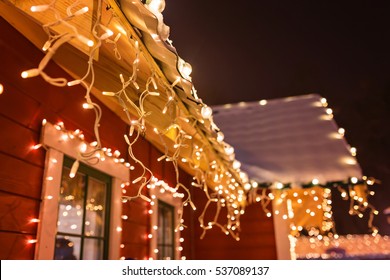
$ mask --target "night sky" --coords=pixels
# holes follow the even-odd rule
[[[191,64],[193,68],[192,79],[200,97],[207,105],[213,105],[285,97],[313,93],[317,93],[328,99],[329,107],[333,109],[336,123],[347,130],[345,136],[350,145],[357,148],[357,158],[365,175],[374,177],[381,180],[382,184],[373,188],[377,193],[370,201],[381,211],[390,205],[390,41],[390,1],[278,1],[166,0],[166,7],[163,13],[165,23],[171,27],[170,37],[180,57]],[[390,227],[382,214],[376,220],[382,234],[390,234]],[[351,223],[358,225],[351,232],[362,233],[366,230],[354,218],[350,218]]]

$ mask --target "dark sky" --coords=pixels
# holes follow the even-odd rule
[[[334,111],[335,119],[338,125],[346,129],[346,138],[350,145],[356,147],[358,152],[357,158],[365,174],[382,180],[382,184],[376,187],[377,194],[371,201],[381,211],[390,204],[390,26],[390,1],[285,1],[271,0],[265,1],[179,0],[166,0],[166,7],[163,13],[165,23],[171,27],[170,37],[180,56],[192,65],[193,69],[192,77],[199,96],[206,104],[211,105],[284,97],[312,93],[318,93],[327,98],[330,106]],[[377,221],[382,224],[381,232],[390,234],[390,228],[382,214]]]

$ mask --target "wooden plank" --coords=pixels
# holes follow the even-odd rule
[[[44,163],[44,151],[41,149],[35,150],[31,148],[39,142],[39,134],[35,131],[25,128],[14,122],[1,116],[0,117],[0,125],[1,129],[0,134],[0,151],[6,154],[11,155],[19,159],[25,160],[27,162],[43,167]]]
[[[157,161],[157,159],[163,155],[157,148],[152,145],[151,144],[150,155],[150,167],[153,172],[154,176],[158,178],[160,181],[163,177],[163,161]]]
[[[163,174],[164,174],[162,179],[172,187],[175,187],[177,183],[176,176],[175,168],[173,164],[173,162],[168,161],[164,161],[164,167]]]
[[[43,172],[43,168],[37,166],[16,158],[0,153],[0,160],[1,164],[0,173],[0,190],[33,198],[40,199],[41,195],[42,182]]]
[[[6,80],[2,80],[1,82],[6,90],[4,94],[0,95],[0,113],[1,115],[11,119],[23,126],[33,128],[35,123],[34,121],[36,117],[37,113],[40,109],[40,105],[37,101],[26,95],[17,88],[15,87]]]
[[[122,213],[122,215],[126,215],[128,218],[128,222],[131,222],[147,226],[149,225],[149,221],[148,206],[147,202],[139,198],[134,200],[127,202],[123,204]]]
[[[28,240],[35,239],[35,235],[15,234],[17,233],[4,232],[0,231],[0,260],[33,260],[34,256],[35,244],[31,244],[27,242]]]
[[[146,226],[130,222],[131,221],[123,221],[122,226],[123,231],[122,232],[122,243],[141,244],[147,245],[149,241],[147,237],[148,233],[148,227]]]
[[[26,198],[6,193],[0,191],[0,230],[7,231],[17,232],[29,234],[36,234],[37,230],[37,223],[31,222],[31,219],[39,217],[39,211],[40,201]]]

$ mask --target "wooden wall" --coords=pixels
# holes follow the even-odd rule
[[[207,260],[250,260],[277,259],[276,247],[273,222],[273,219],[266,216],[259,203],[250,205],[246,207],[245,214],[241,216],[241,224],[240,241],[237,241],[229,235],[225,235],[217,226],[207,232],[204,238],[200,239],[203,231],[199,226],[198,218],[201,213],[202,207],[207,201],[204,193],[197,189],[192,189],[192,197],[198,209],[193,211],[187,207],[185,210],[185,221],[188,221],[188,228],[184,230],[183,235],[186,240],[190,240],[184,246],[184,253],[188,259]],[[224,221],[221,214],[220,222]]]
[[[63,121],[67,129],[79,129],[83,131],[87,141],[94,141],[93,132],[94,113],[82,108],[85,92],[82,87],[68,87],[60,88],[49,85],[39,77],[28,79],[22,79],[20,73],[25,70],[36,67],[43,56],[42,52],[33,45],[7,23],[4,19],[0,17],[0,59],[1,63],[0,72],[0,82],[4,87],[4,93],[0,95],[0,259],[33,259],[35,244],[29,244],[27,240],[36,238],[37,224],[29,221],[39,216],[42,180],[44,168],[45,154],[44,149],[32,150],[32,146],[39,142],[41,123],[44,118],[53,123]],[[123,215],[128,215],[128,219],[123,221],[122,242],[124,246],[121,253],[125,258],[142,259],[147,258],[149,250],[147,236],[149,225],[148,205],[143,200],[138,200],[124,204]],[[122,136],[128,131],[128,126],[97,100],[93,100],[104,110],[100,128],[103,145],[121,151],[121,155],[127,155],[127,146]],[[159,179],[164,179],[173,184],[174,178],[170,164],[155,161],[162,154],[145,139],[140,139],[135,146],[135,155],[151,168]],[[54,77],[70,77],[56,64],[50,63],[46,71]],[[140,175],[141,170],[132,160],[126,159],[136,167],[129,176],[133,179]],[[129,194],[138,188],[133,185],[126,188]]]

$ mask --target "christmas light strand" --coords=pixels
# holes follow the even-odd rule
[[[71,169],[71,175],[76,174],[80,161],[85,161],[92,164],[105,159],[107,152],[101,145],[99,129],[102,112],[100,106],[91,100],[91,92],[95,84],[95,56],[103,44],[113,45],[113,52],[116,59],[120,60],[124,59],[119,48],[119,41],[127,39],[134,47],[135,58],[132,63],[131,76],[126,80],[124,74],[120,73],[119,77],[122,87],[119,91],[113,91],[109,89],[100,93],[105,96],[116,98],[125,113],[129,126],[129,132],[123,137],[128,146],[128,153],[130,157],[142,170],[141,175],[133,180],[133,184],[140,184],[136,196],[132,197],[123,195],[123,199],[127,201],[137,198],[143,199],[150,203],[152,199],[145,195],[143,190],[149,184],[153,174],[134,154],[133,147],[140,136],[145,136],[147,132],[147,119],[153,112],[146,110],[146,100],[154,98],[162,98],[160,92],[165,92],[165,104],[161,111],[163,115],[168,113],[172,122],[165,128],[154,129],[161,139],[167,137],[168,132],[172,129],[176,130],[176,135],[173,139],[173,149],[167,141],[161,141],[165,151],[162,159],[172,163],[176,174],[176,184],[175,189],[183,191],[186,195],[183,200],[183,207],[189,204],[194,211],[196,207],[192,201],[190,190],[179,181],[179,162],[187,163],[194,170],[196,183],[205,193],[209,201],[204,211],[205,213],[211,203],[217,203],[217,210],[214,220],[207,223],[203,221],[204,213],[200,218],[200,224],[205,231],[211,229],[210,223],[221,228],[225,233],[229,233],[238,240],[239,218],[244,211],[246,196],[241,187],[246,180],[246,176],[241,176],[244,180],[234,178],[236,174],[244,175],[238,168],[232,168],[216,167],[220,164],[214,161],[209,163],[205,154],[215,148],[209,145],[200,148],[195,140],[195,135],[202,137],[199,133],[199,124],[202,130],[206,129],[205,120],[210,125],[209,130],[216,133],[216,142],[223,147],[222,154],[226,153],[224,164],[230,165],[234,158],[234,149],[228,144],[223,142],[223,135],[212,120],[212,110],[197,97],[196,91],[193,86],[190,93],[194,95],[201,112],[200,116],[189,116],[195,120],[189,125],[190,120],[181,109],[177,100],[176,87],[181,81],[180,76],[171,84],[158,76],[152,65],[148,65],[152,72],[145,84],[140,86],[138,79],[138,72],[140,68],[141,53],[139,40],[132,36],[121,36],[119,32],[112,40],[114,33],[108,26],[115,15],[111,14],[108,23],[103,24],[101,14],[98,12],[93,25],[91,35],[93,40],[84,37],[72,22],[75,18],[85,16],[91,17],[91,11],[83,5],[83,1],[75,1],[67,7],[65,16],[61,15],[56,5],[62,0],[55,0],[46,5],[32,6],[31,12],[51,12],[56,20],[42,25],[48,37],[43,49],[47,53],[37,67],[23,72],[21,77],[28,78],[40,75],[49,83],[55,86],[70,86],[81,85],[86,89],[85,96],[86,101],[82,107],[87,110],[93,109],[95,113],[94,134],[96,139],[88,150],[81,150]],[[64,78],[53,78],[47,75],[44,70],[59,48],[74,39],[78,40],[90,47],[87,70],[81,78],[69,82]],[[178,59],[180,73],[183,78],[190,81],[191,66],[182,59]],[[221,207],[227,207],[227,222],[222,224],[218,221]],[[61,25],[65,26],[67,31],[61,34],[54,33],[51,28]],[[183,129],[182,124],[188,125],[196,130],[194,135],[190,135]],[[166,38],[167,26],[161,25],[159,29]],[[101,11],[103,1],[97,1],[97,11]],[[135,119],[130,115],[129,108],[135,113]],[[139,94],[136,100],[130,95],[135,93]],[[190,156],[184,156],[186,150],[190,150]],[[150,8],[156,3],[149,3],[146,7]],[[163,18],[158,16],[160,24]],[[197,170],[202,168],[206,165],[205,170]],[[161,12],[160,8],[156,9]]]
[[[367,201],[369,196],[376,194],[368,187],[381,182],[375,179],[364,176],[360,179],[352,177],[345,181],[334,181],[321,184],[315,179],[308,183],[304,183],[299,185],[291,183],[264,183],[252,182],[252,187],[248,194],[248,204],[261,203],[262,208],[267,217],[280,214],[277,212],[271,213],[268,206],[271,201],[275,199],[275,195],[278,194],[278,198],[286,202],[291,199],[297,202],[295,211],[300,208],[304,201],[312,201],[317,204],[316,208],[322,211],[322,225],[319,225],[319,229],[310,227],[306,228],[300,225],[296,225],[292,223],[290,227],[293,235],[298,234],[301,230],[306,230],[314,235],[322,236],[325,233],[335,234],[337,230],[334,227],[331,196],[339,193],[342,199],[349,202],[349,209],[348,213],[352,216],[356,215],[360,218],[363,218],[365,212],[369,211],[368,228],[374,237],[378,232],[378,228],[373,225],[374,216],[379,214],[375,207]],[[316,210],[307,208],[306,215],[315,216]],[[288,220],[288,215],[282,218]],[[321,202],[319,195],[323,196]]]

